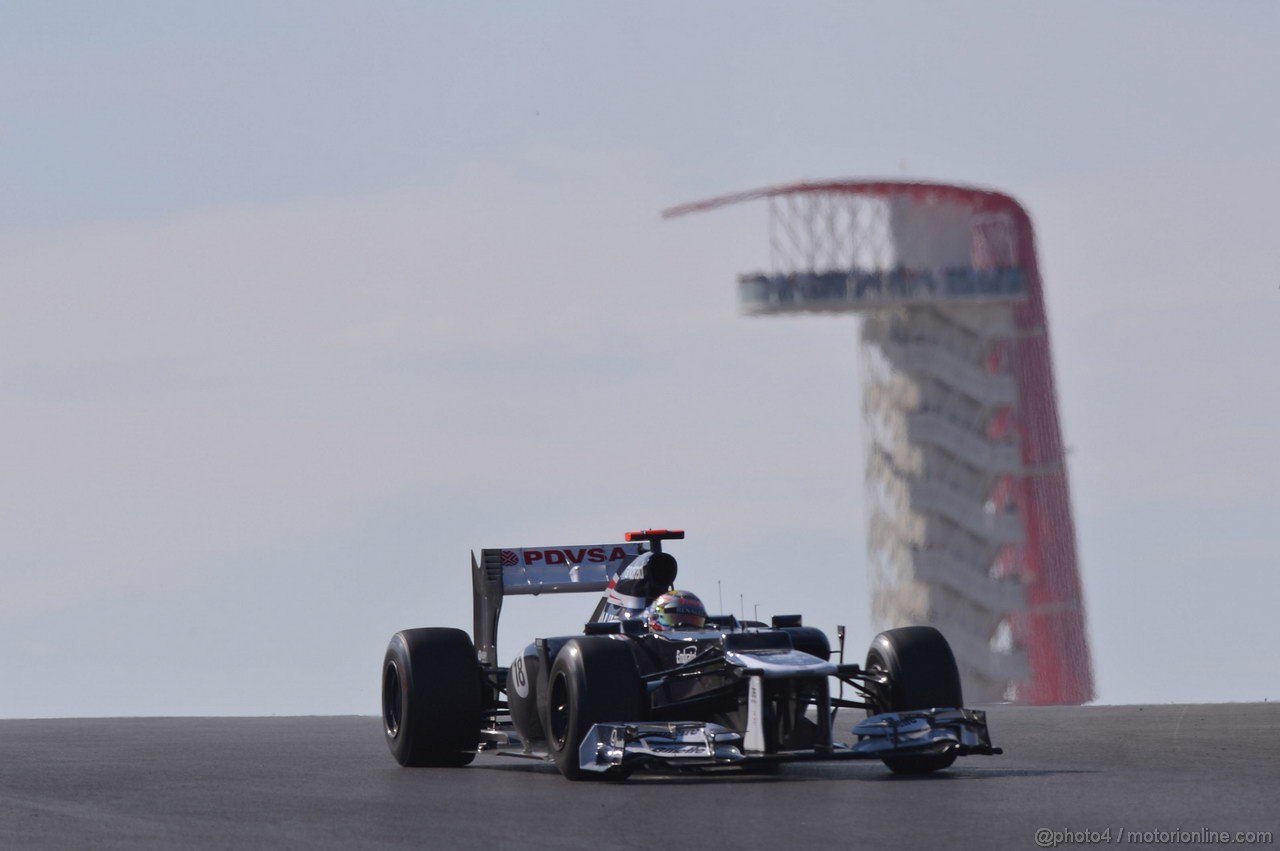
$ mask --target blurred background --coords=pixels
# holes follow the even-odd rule
[[[745,319],[736,313],[735,275],[768,266],[766,210],[757,204],[666,222],[660,209],[712,194],[807,178],[866,177],[954,181],[1005,190],[1027,206],[1037,230],[1099,702],[1259,701],[1277,696],[1277,449],[1280,292],[1270,210],[1280,192],[1280,115],[1274,108],[1280,9],[1259,3],[1085,2],[1059,8],[986,1],[951,10],[926,3],[470,4],[8,2],[0,14],[0,717],[376,713],[380,656],[392,631],[417,625],[471,626],[469,549],[606,542],[646,525],[685,528],[679,584],[738,614],[800,612],[817,627],[847,624],[854,658],[870,639],[856,322],[847,318]],[[502,616],[504,658],[537,635],[576,630],[595,600],[572,596],[513,599]]]

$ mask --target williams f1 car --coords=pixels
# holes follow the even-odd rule
[[[863,664],[844,662],[844,627],[839,627],[835,652],[824,632],[803,624],[799,615],[776,615],[769,624],[707,613],[694,594],[674,590],[677,561],[662,549],[662,541],[685,537],[682,531],[648,530],[626,534],[624,543],[575,547],[484,549],[472,558],[474,633],[448,628],[407,629],[394,634],[385,655],[381,679],[383,727],[390,751],[401,765],[461,767],[485,752],[552,761],[568,779],[623,778],[638,769],[709,771],[734,767],[762,769],[791,760],[881,759],[895,773],[924,773],[946,768],[960,755],[1001,753],[991,745],[984,712],[964,708],[956,663],[944,636],[929,626],[891,629],[875,637]],[[507,668],[497,662],[497,626],[504,598],[509,595],[592,591],[602,595],[582,634],[535,639]],[[852,726],[850,742],[838,741],[834,733],[838,709],[862,710],[867,715]]]

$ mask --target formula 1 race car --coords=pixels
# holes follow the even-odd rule
[[[875,637],[863,665],[844,663],[844,627],[838,627],[838,648],[834,653],[826,635],[794,615],[773,615],[771,625],[707,613],[695,594],[674,590],[677,561],[662,549],[662,541],[685,537],[682,531],[650,530],[627,533],[625,543],[575,547],[484,549],[472,557],[474,636],[453,628],[408,629],[393,635],[382,668],[382,716],[387,744],[400,765],[461,767],[481,752],[549,760],[569,779],[624,778],[636,769],[708,771],[732,767],[766,769],[784,761],[880,758],[895,773],[927,773],[950,766],[958,755],[1001,753],[991,745],[984,712],[963,708],[960,678],[950,647],[939,631],[922,625],[889,630]],[[497,626],[504,595],[595,591],[603,594],[581,635],[536,639],[508,668],[497,665]],[[853,743],[838,742],[833,733],[838,708],[864,710],[868,716],[852,727]],[[847,685],[859,699],[842,697]]]

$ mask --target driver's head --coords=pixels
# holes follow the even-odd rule
[[[674,590],[661,594],[649,607],[647,613],[648,624],[651,630],[662,631],[685,629],[702,629],[706,622],[706,609],[700,599],[689,591]]]

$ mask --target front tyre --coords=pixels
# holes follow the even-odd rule
[[[393,636],[385,654],[382,672],[382,716],[385,738],[392,754],[402,766],[462,767],[473,761],[478,743],[481,724],[481,673],[472,641],[463,630],[448,628],[424,628],[400,631]]]
[[[879,634],[873,641],[866,657],[865,670],[886,673],[888,683],[875,689],[869,714],[938,708],[957,708],[963,705],[961,682],[953,653],[944,636],[934,627],[914,626],[888,630]],[[946,768],[956,760],[954,751],[948,753],[882,757],[884,762],[894,773],[923,774]]]
[[[581,770],[580,748],[586,734],[595,723],[643,720],[643,687],[631,648],[627,641],[601,637],[573,638],[557,653],[548,677],[548,715],[545,727],[548,747],[560,772],[570,780],[582,780],[602,777],[600,773]]]

